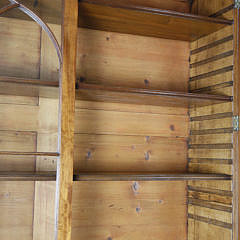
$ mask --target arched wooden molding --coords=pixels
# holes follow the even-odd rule
[[[0,15],[4,13],[13,9],[17,8],[23,12],[36,22],[36,23],[40,25],[44,31],[45,31],[52,42],[56,50],[58,56],[60,67],[62,64],[62,55],[61,51],[60,46],[54,34],[45,22],[32,11],[28,8],[15,0],[9,0],[10,4],[0,9]]]

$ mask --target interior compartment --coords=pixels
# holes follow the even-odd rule
[[[72,209],[72,239],[107,240],[155,240],[159,239],[218,240],[230,240],[235,232],[233,199],[234,195],[232,178],[234,167],[234,128],[233,123],[234,109],[234,42],[237,38],[233,23],[234,1],[202,0],[143,1],[139,0],[124,1],[81,0],[79,6],[75,115],[73,204]],[[43,29],[15,10],[0,16],[0,171],[0,239],[49,240],[54,239],[55,222],[54,218],[57,162],[59,158],[58,146],[59,94],[59,61],[54,48]],[[29,0],[20,1],[33,10],[47,22],[60,43],[61,37],[61,5],[59,0],[49,1],[42,0],[34,4]],[[0,4],[0,8],[5,5],[6,1]]]

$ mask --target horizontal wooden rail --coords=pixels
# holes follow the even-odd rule
[[[104,172],[99,173],[93,172],[84,173],[74,174],[73,179],[75,181],[177,181],[200,180],[230,180],[232,179],[230,175],[218,174],[204,174],[194,173],[178,174],[144,173],[127,173],[108,172],[104,173]],[[56,172],[0,172],[0,181],[56,181]]]
[[[56,157],[60,156],[60,154],[56,152],[26,152],[10,151],[0,151],[0,155],[16,155],[31,156],[51,156]]]

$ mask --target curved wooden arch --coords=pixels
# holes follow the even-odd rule
[[[10,4],[0,9],[0,15],[10,10],[17,8],[23,12],[36,22],[37,24],[41,26],[44,31],[45,31],[52,42],[56,50],[58,56],[60,67],[62,64],[62,55],[60,46],[54,34],[45,22],[32,11],[28,8],[15,0],[9,0]]]

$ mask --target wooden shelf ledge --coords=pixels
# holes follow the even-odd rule
[[[233,23],[233,21],[184,13],[153,8],[149,8],[140,6],[122,4],[117,2],[102,0],[81,0],[79,3],[79,26],[92,29],[124,33],[140,35],[188,41],[192,41],[216,31],[224,27]]]
[[[173,181],[204,180],[230,180],[232,179],[230,175],[218,174],[202,174],[196,173],[174,174],[148,173],[131,173],[127,172],[123,173],[113,172],[103,172],[99,173],[95,172],[90,172],[86,173],[80,173],[74,174],[73,179],[75,181]],[[56,172],[0,172],[0,181],[56,181]]]
[[[202,106],[209,105],[217,103],[230,102],[232,101],[232,97],[228,96],[211,95],[207,94],[189,93],[166,91],[147,89],[128,88],[107,86],[93,84],[79,83],[78,86],[79,88],[76,92],[76,99],[82,100],[93,101],[107,102],[128,103],[137,104],[152,105],[174,107],[188,107],[193,104],[198,106]]]
[[[169,91],[165,91],[150,89],[145,89],[121,87],[108,86],[84,83],[77,83],[78,88],[76,91],[76,99],[81,100],[93,101],[108,102],[126,103],[150,105],[174,107],[188,107],[192,104],[199,106],[203,106],[218,103],[231,102],[233,98],[229,96],[213,95],[197,93],[189,93]],[[41,81],[37,79],[25,79],[9,77],[0,77],[0,94],[9,95],[40,97],[58,98],[59,94],[58,82],[48,81]]]
[[[44,156],[55,157],[59,157],[60,155],[59,153],[55,152],[25,152],[9,151],[0,151],[0,155],[14,155],[29,156]]]

